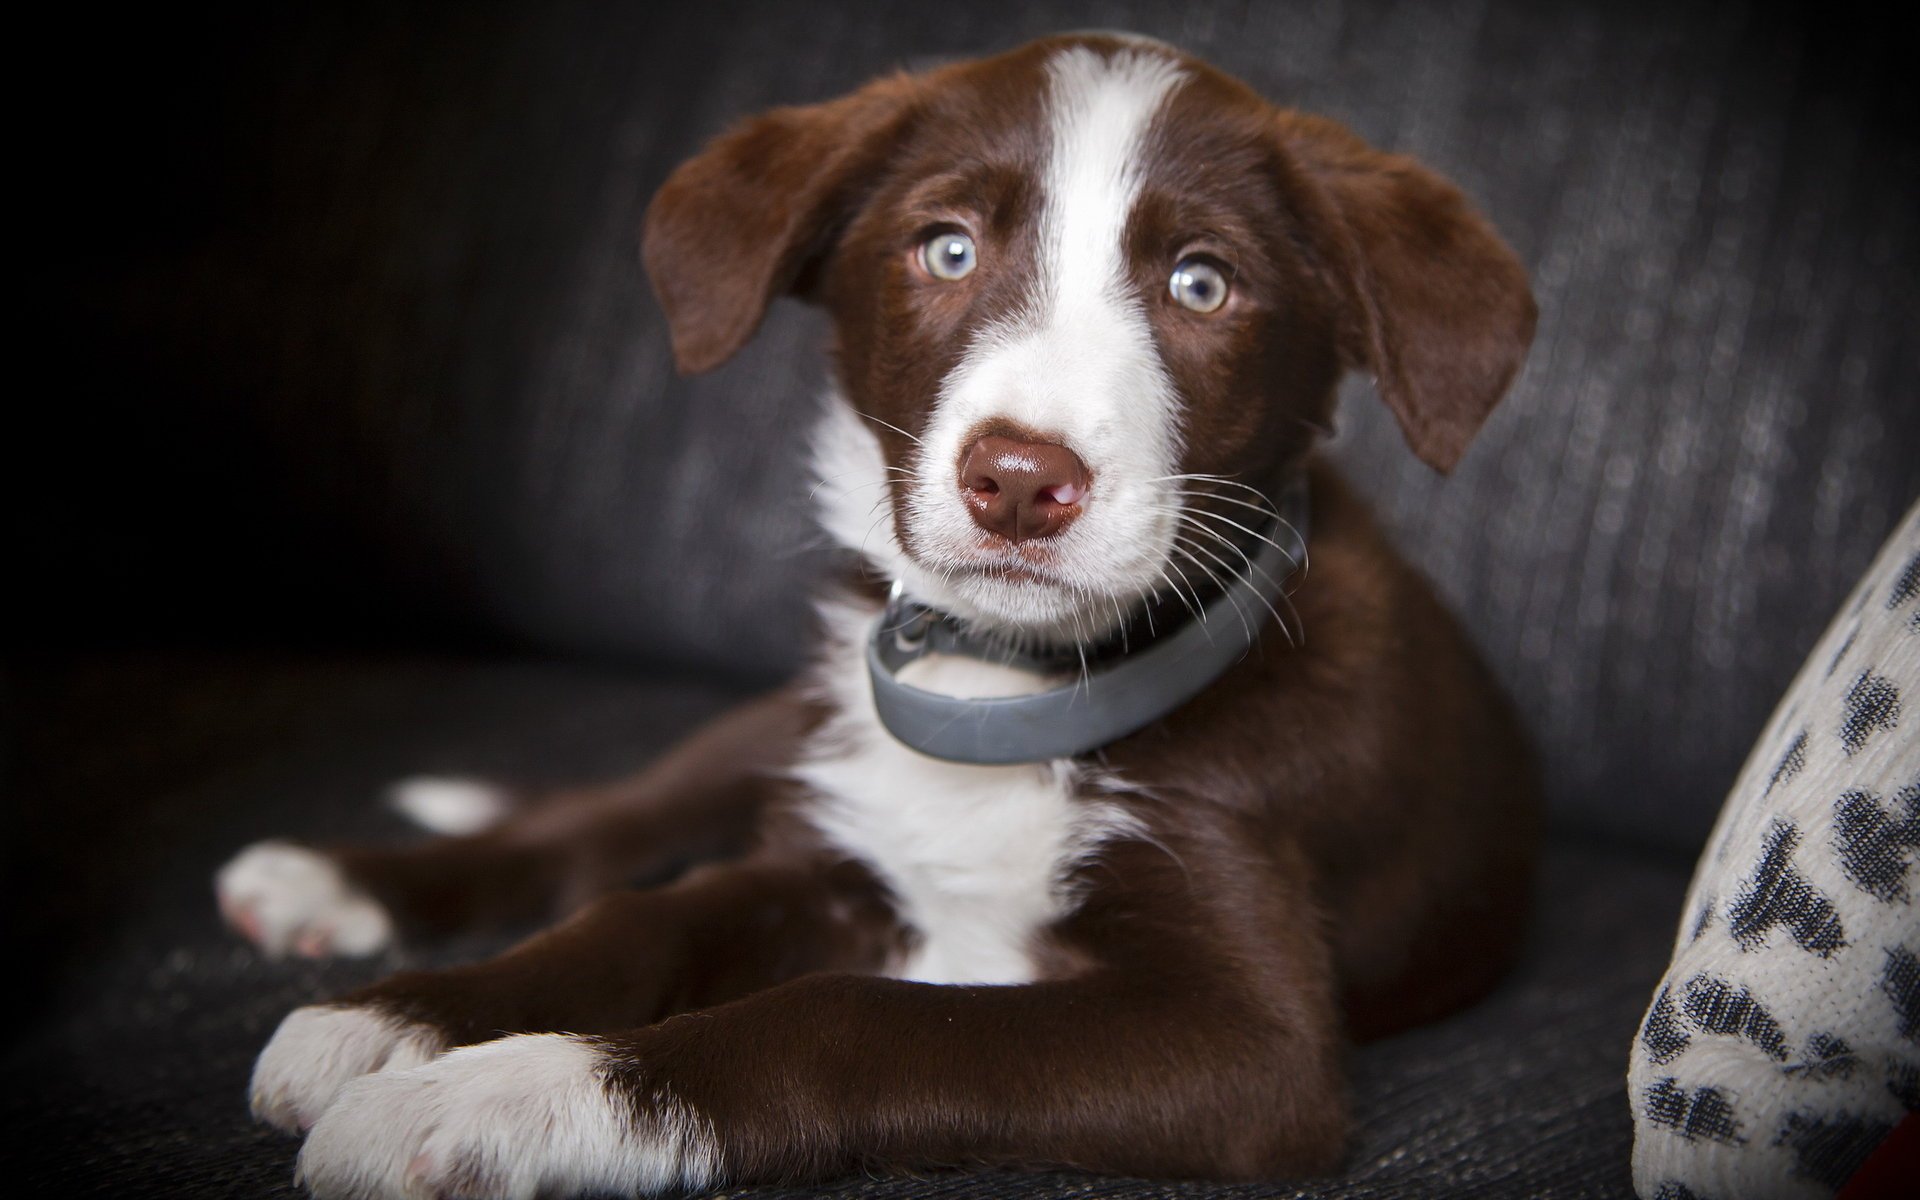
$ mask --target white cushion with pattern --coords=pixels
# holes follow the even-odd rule
[[[1634,1183],[1644,1200],[1731,1200],[1832,1196],[1905,1113],[1920,1107],[1920,886],[1920,577],[1920,503],[1910,510],[1796,677],[1741,772],[1695,871],[1670,967],[1655,994],[1633,1050],[1628,1083],[1635,1126]]]

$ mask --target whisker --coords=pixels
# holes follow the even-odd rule
[[[1303,618],[1299,614],[1298,610],[1284,590],[1276,592],[1276,597],[1288,610],[1293,617],[1292,629],[1283,621],[1282,628],[1289,640],[1289,644],[1297,649],[1305,645],[1306,637]],[[1298,631],[1298,641],[1292,631],[1295,627]]]
[[[1298,616],[1297,607],[1292,604],[1286,584],[1294,575],[1291,570],[1278,580],[1263,568],[1257,568],[1266,579],[1273,585],[1275,596],[1293,612],[1304,645],[1304,627]],[[1300,554],[1297,559],[1283,548],[1290,562],[1298,573],[1298,581],[1305,581],[1310,560],[1310,553],[1304,540],[1300,538]],[[1247,557],[1244,551],[1218,530],[1190,521],[1183,521],[1183,527],[1202,532]],[[1282,524],[1289,530],[1295,529],[1291,523],[1283,520]],[[1249,558],[1250,565],[1258,566]]]
[[[857,468],[853,470],[840,472],[817,481],[807,494],[810,501],[816,499],[820,491],[848,475],[863,472],[865,468]],[[843,489],[849,494],[864,488],[892,484],[900,481],[892,479],[869,480]],[[912,473],[904,468],[883,466],[883,470],[896,473],[911,482]]]
[[[917,445],[924,446],[923,440],[899,427],[870,414],[859,412],[860,416],[887,428],[907,438]]]
[[[1222,502],[1250,509],[1269,517],[1276,517],[1280,515],[1275,507],[1270,504],[1256,504],[1234,497],[1186,489],[1175,490],[1174,495]]]
[[[1290,560],[1295,557],[1291,548],[1282,545],[1271,537],[1260,533],[1229,517],[1201,509],[1187,508],[1181,515],[1189,517],[1203,517],[1222,522],[1237,529],[1251,537],[1286,554]],[[1275,519],[1290,531],[1297,533],[1291,524],[1276,515]]]
[[[1237,488],[1267,500],[1266,494],[1256,487],[1224,476],[1198,473],[1168,475],[1145,481],[1146,483],[1188,481]]]
[[[1227,599],[1238,617],[1249,640],[1254,636],[1253,630],[1240,604],[1234,599],[1226,585],[1203,563],[1186,548],[1177,538],[1172,548],[1175,552],[1183,555],[1199,569]]]
[[[1158,570],[1161,577],[1197,622],[1200,618],[1199,610],[1189,602],[1185,594],[1167,573],[1166,569],[1163,567]]]
[[[881,512],[869,526],[863,535],[859,552],[862,557],[868,557],[867,544],[873,532],[891,515],[890,510]],[[874,507],[879,507],[878,502]]]
[[[858,491],[873,488],[890,488],[896,482],[892,480],[873,480],[843,488],[841,494],[848,497],[854,496]],[[808,499],[814,499],[820,488],[826,486],[824,482],[811,492]],[[886,502],[891,496],[891,492],[882,492],[880,502]]]
[[[1087,694],[1091,695],[1091,683],[1090,670],[1085,651],[1086,634],[1077,611],[1072,611],[1072,615],[1075,631],[1074,643],[1080,666],[1079,681],[1076,688],[1083,688]]]
[[[1205,492],[1177,489],[1177,495],[1219,500],[1253,508],[1268,515],[1296,537],[1301,544],[1301,553],[1298,564],[1303,580],[1310,567],[1310,551],[1296,526],[1282,516],[1271,500],[1257,488],[1226,477],[1202,473],[1188,473],[1165,476],[1148,482],[1187,481],[1234,487],[1253,494],[1262,501],[1262,505],[1252,505],[1234,498]],[[1185,506],[1219,519],[1227,520],[1222,514],[1212,513],[1197,506]],[[1276,544],[1275,548],[1285,550]]]
[[[1221,558],[1198,542],[1187,542],[1190,548],[1204,554],[1232,576],[1239,577],[1242,573],[1228,561]],[[1273,578],[1241,550],[1230,543],[1226,543],[1210,530],[1202,530],[1222,541],[1227,547],[1240,555],[1250,572],[1257,572],[1271,584]],[[1285,622],[1270,602],[1256,590],[1255,597],[1269,612],[1292,643],[1291,633],[1287,631]]]
[[[1192,525],[1192,529],[1208,535],[1241,557],[1245,563],[1248,574],[1257,573],[1284,599],[1284,592],[1280,583],[1251,557],[1218,532],[1202,526]],[[1256,590],[1255,596],[1269,612],[1288,640],[1290,645],[1295,645],[1293,635],[1284,618],[1265,596]],[[1236,570],[1229,564],[1198,543],[1191,543],[1193,549],[1200,551],[1231,572]]]
[[[1179,564],[1167,559],[1167,566],[1172,568],[1178,574],[1180,578],[1194,594],[1194,600],[1198,602],[1198,593],[1185,571]],[[1192,604],[1188,604],[1189,611],[1193,613],[1196,622],[1206,635],[1209,641],[1212,641],[1211,629],[1206,623],[1199,609]],[[1183,604],[1186,604],[1186,597],[1181,595]],[[1176,595],[1180,594],[1176,587]],[[1166,575],[1164,569],[1161,574]]]
[[[1292,549],[1281,545],[1271,538],[1263,536],[1224,515],[1193,507],[1188,507],[1176,512],[1180,516],[1202,516],[1224,522],[1281,551],[1299,569],[1303,582],[1310,565],[1310,551],[1305,538],[1301,536],[1297,527],[1276,512],[1271,514],[1276,523],[1292,534],[1300,546],[1297,558]]]
[[[1217,530],[1189,520],[1182,522],[1182,529],[1188,533],[1202,535],[1239,557],[1244,565],[1245,570],[1223,561],[1222,566],[1236,576],[1243,576],[1250,580],[1256,573],[1271,586],[1278,586],[1278,582],[1256,559]],[[1188,542],[1194,547],[1203,550],[1207,548],[1198,542]]]

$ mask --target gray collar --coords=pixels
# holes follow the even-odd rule
[[[1084,755],[1156,721],[1181,706],[1246,655],[1288,577],[1305,561],[1308,508],[1306,480],[1301,474],[1282,491],[1277,518],[1257,532],[1263,540],[1249,567],[1195,616],[1141,639],[1129,630],[1124,647],[1082,658],[1077,651],[1066,658],[1024,654],[969,632],[953,617],[905,598],[898,586],[869,633],[867,660],[878,717],[897,741],[932,757],[975,765],[1038,762]],[[986,699],[954,697],[905,684],[896,677],[905,665],[934,652],[1047,673],[1072,670],[1074,681],[1037,693]]]

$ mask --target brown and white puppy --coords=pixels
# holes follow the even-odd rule
[[[1344,1043],[1443,1015],[1489,988],[1515,949],[1537,819],[1532,763],[1512,712],[1426,584],[1393,554],[1341,481],[1309,455],[1345,370],[1369,371],[1420,459],[1449,469],[1508,385],[1529,345],[1535,309],[1517,260],[1450,184],[1322,119],[1279,110],[1206,65],[1156,42],[1100,35],[1063,37],[744,122],[677,171],[651,204],[644,249],[684,369],[706,370],[740,349],[775,296],[802,294],[833,314],[837,385],[816,435],[826,529],[864,560],[865,577],[823,605],[817,666],[801,684],[720,718],[632,782],[494,810],[484,792],[415,787],[406,805],[453,835],[402,849],[256,845],[221,872],[227,918],[266,949],[369,953],[407,925],[429,930],[570,911],[565,921],[491,962],[405,974],[287,1017],[257,1062],[252,1103],[259,1118],[307,1136],[299,1172],[317,1196],[602,1194],[946,1164],[1056,1165],[1134,1175],[1248,1179],[1327,1171],[1341,1161]],[[1254,652],[1164,719],[1085,756],[1025,766],[962,765],[909,751],[877,723],[862,648],[887,584],[984,630],[1035,644],[1089,646],[1208,601],[1247,555],[1268,495],[1301,469],[1311,480],[1310,558]],[[1035,690],[1047,680],[966,657],[917,662],[920,687],[977,697]],[[691,859],[721,859],[648,891],[624,885]]]

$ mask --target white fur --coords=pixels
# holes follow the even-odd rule
[[[1082,46],[1061,51],[1048,64],[1051,150],[1043,181],[1042,250],[1033,293],[1023,312],[979,333],[943,385],[922,438],[908,500],[907,539],[913,554],[899,574],[914,595],[964,617],[1050,637],[1083,640],[1111,628],[1143,597],[1163,585],[1175,529],[1175,473],[1181,451],[1178,396],[1158,351],[1147,315],[1127,276],[1122,237],[1139,190],[1141,146],[1157,112],[1184,77],[1174,59],[1142,44],[1107,56]],[[1044,548],[1021,553],[983,538],[958,492],[956,473],[964,442],[984,421],[1006,418],[1069,446],[1086,463],[1093,481],[1079,517]],[[979,568],[1016,564],[1042,571],[1045,581],[1016,580]]]
[[[1138,45],[1107,58],[1084,47],[1063,51],[1049,64],[1051,155],[1046,176],[1042,263],[1028,309],[1003,326],[982,331],[940,391],[906,487],[907,549],[895,534],[890,501],[894,487],[879,441],[842,397],[831,396],[813,438],[821,521],[833,539],[862,554],[916,598],[981,625],[1049,640],[1087,640],[1119,623],[1125,612],[1160,585],[1173,540],[1174,473],[1179,456],[1178,402],[1141,305],[1127,283],[1121,239],[1140,184],[1136,166],[1143,137],[1182,75],[1173,59],[1152,46]],[[948,763],[911,752],[880,727],[866,679],[863,646],[873,609],[832,604],[822,611],[830,632],[820,679],[837,715],[816,735],[795,774],[816,793],[810,819],[838,847],[870,865],[889,885],[919,940],[894,974],[927,982],[1020,983],[1034,978],[1033,938],[1071,910],[1071,870],[1108,837],[1138,832],[1139,824],[1071,763],[992,767]],[[965,435],[999,416],[1058,438],[1084,459],[1095,481],[1079,518],[1035,557],[986,544],[959,496],[955,473]],[[930,690],[971,698],[1015,694],[1051,685],[1052,680],[966,660],[933,657],[915,663],[902,678]],[[1046,572],[1047,581],[1018,581],[981,569],[1016,562]]]
[[[421,1067],[365,1077],[347,1087],[314,1128],[299,1156],[298,1176],[318,1199],[445,1196],[531,1200],[535,1196],[624,1195],[706,1187],[718,1177],[718,1149],[710,1124],[667,1095],[650,1096],[646,1112],[636,1116],[628,1099],[607,1090],[604,1054],[588,1041],[562,1034],[517,1035],[453,1051]]]
[[[329,1005],[301,1007],[286,1016],[256,1061],[250,1084],[251,1109],[256,1118],[290,1133],[309,1128],[331,1104],[343,1086],[360,1076],[379,1071],[409,1068],[429,1061],[443,1049],[439,1037],[424,1027],[367,1008]]]
[[[220,908],[227,920],[273,958],[291,951],[304,955],[369,955],[386,947],[392,939],[393,925],[383,906],[351,885],[333,862],[318,853],[285,842],[267,841],[250,845],[218,871],[215,883]]]
[[[824,606],[829,635],[820,682],[837,709],[835,717],[815,736],[795,773],[815,795],[809,819],[836,846],[871,866],[893,891],[903,920],[919,934],[909,956],[889,968],[896,977],[939,983],[1013,984],[1032,981],[1034,936],[1070,912],[1074,899],[1067,882],[1071,871],[1106,839],[1137,830],[1137,822],[1114,802],[1088,798],[1092,783],[1070,761],[1018,766],[972,766],[931,759],[903,746],[879,725],[864,667],[863,640],[875,611],[857,604]],[[908,678],[914,685],[962,696],[1017,695],[1052,682],[1030,674],[966,659],[922,659]]]
[[[811,438],[811,466],[819,481],[812,493],[818,523],[834,542],[868,560],[888,579],[900,579],[913,565],[895,535],[891,509],[892,479],[878,436],[837,389],[826,393]],[[930,603],[940,604],[941,593],[936,586],[915,594]]]
[[[506,815],[509,806],[505,790],[478,780],[435,777],[414,777],[396,782],[389,790],[389,803],[395,810],[429,832],[452,836],[465,836],[479,833],[495,825]]]

